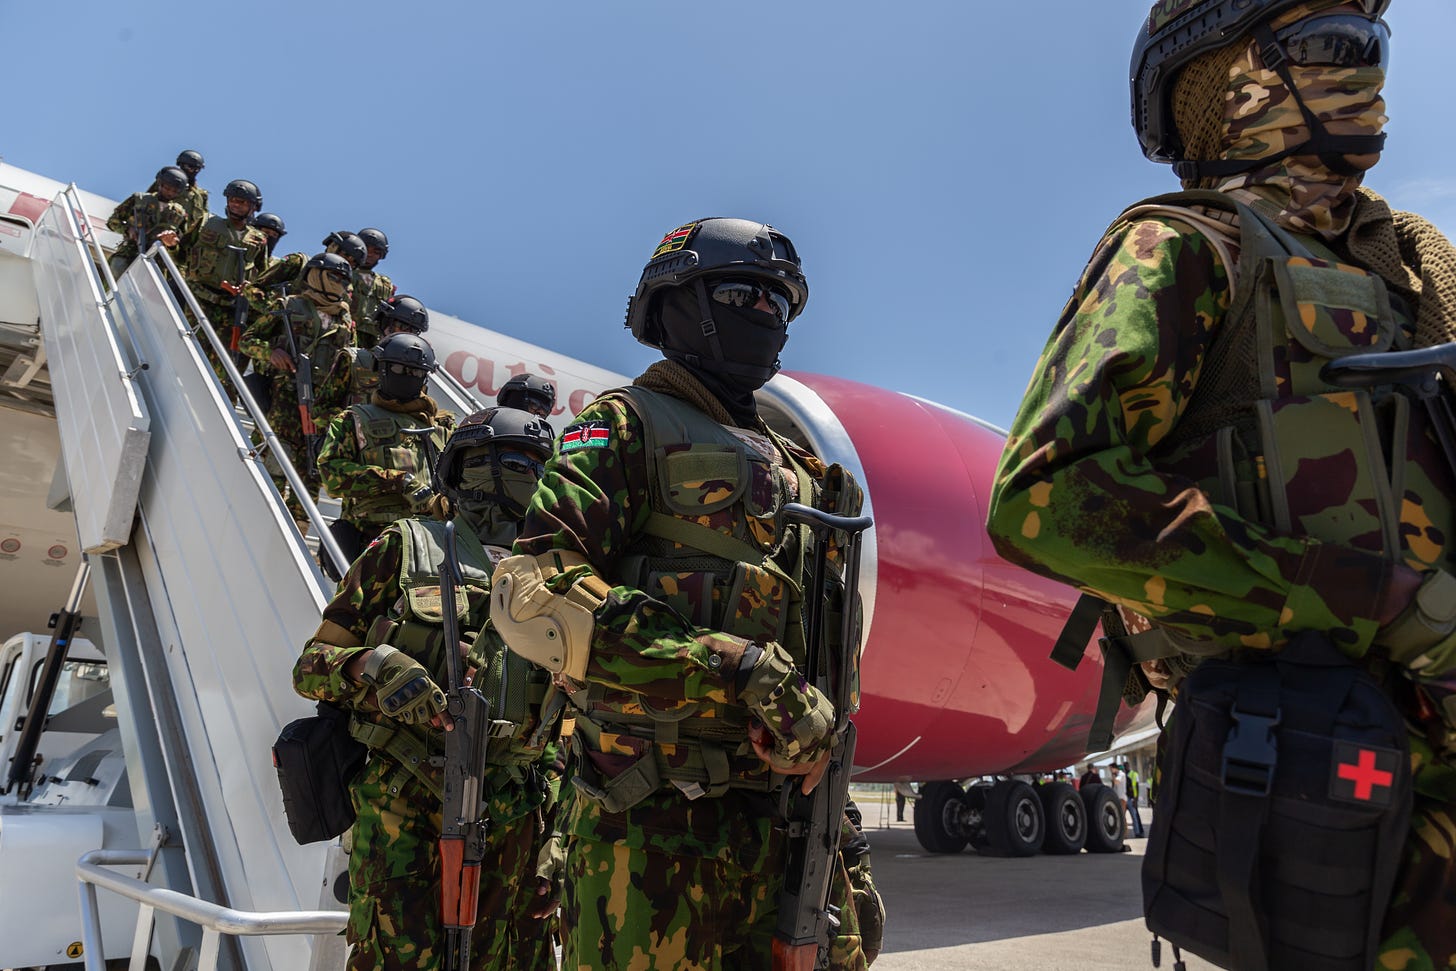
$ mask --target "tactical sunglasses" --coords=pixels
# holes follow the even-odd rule
[[[539,479],[544,473],[544,462],[517,451],[502,451],[497,454],[501,467],[512,472],[530,474]]]
[[[716,302],[742,309],[751,309],[764,297],[775,309],[780,324],[787,324],[791,308],[789,298],[782,293],[756,282],[727,280],[715,284],[711,290],[712,299]]]
[[[429,373],[426,369],[406,364],[395,362],[384,363],[383,370],[389,373],[397,375],[403,375],[408,374],[415,377],[423,378]]]
[[[1345,68],[1379,67],[1383,69],[1388,66],[1390,30],[1383,20],[1374,20],[1355,14],[1333,14],[1305,19],[1276,32],[1275,37],[1286,58],[1293,65]]]

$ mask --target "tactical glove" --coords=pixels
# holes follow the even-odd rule
[[[1388,650],[1393,660],[1403,665],[1412,679],[1422,686],[1450,726],[1456,726],[1456,577],[1439,569],[1428,572],[1409,605],[1376,635],[1375,642]]]
[[[774,641],[762,644],[762,653],[739,688],[738,697],[759,719],[773,737],[773,766],[781,770],[812,763],[821,755],[834,721],[834,711],[831,702],[813,686],[808,684],[796,669],[788,652]]]
[[[436,494],[428,482],[422,482],[412,473],[407,473],[403,478],[401,491],[413,512],[417,514],[427,512]]]
[[[360,676],[362,681],[374,688],[381,711],[386,715],[403,723],[413,725],[424,724],[445,710],[446,700],[443,691],[433,682],[425,668],[407,654],[387,645],[381,645],[374,648],[365,663]]]

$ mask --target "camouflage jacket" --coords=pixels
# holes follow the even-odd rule
[[[295,338],[302,353],[312,353],[316,420],[323,423],[322,415],[333,416],[348,403],[349,385],[347,369],[340,366],[339,344],[351,343],[353,326],[346,312],[342,318],[326,319],[306,297],[272,300],[266,313],[252,322],[240,337],[239,350],[257,365],[261,373],[272,374],[275,380],[274,413],[294,407],[297,400],[279,401],[278,387],[294,388],[292,374],[275,371],[268,363],[274,348],[289,352],[289,344],[282,329],[283,313],[286,306],[294,306],[296,316],[307,319],[307,327],[295,326]],[[293,393],[284,389],[284,398]],[[304,308],[300,315],[296,308]]]
[[[209,216],[209,198],[208,191],[200,186],[193,184],[176,199],[186,212],[186,224],[191,225],[199,225],[207,220]],[[158,185],[155,179],[147,191],[151,193],[157,192]]]
[[[629,717],[678,708],[700,701],[738,707],[735,679],[745,648],[745,639],[692,623],[674,606],[621,579],[621,564],[652,513],[647,499],[651,485],[643,422],[621,399],[608,396],[589,404],[560,438],[531,504],[514,553],[539,555],[560,548],[584,555],[612,588],[605,604],[596,611],[587,676],[591,691]],[[690,800],[668,787],[621,813],[606,813],[586,798],[569,799],[564,830],[593,839],[619,840],[633,847],[667,847],[674,853],[717,857],[751,869],[762,869],[775,855],[766,835],[770,795],[731,788],[724,797]],[[632,740],[604,730],[589,755],[598,770],[612,775],[640,756]],[[734,772],[762,769],[745,740],[731,756]],[[562,448],[562,441],[585,427],[599,447]],[[551,587],[561,590],[577,580],[585,567],[554,577]],[[802,463],[821,476],[824,466],[807,453],[798,453]]]
[[[375,316],[381,302],[395,296],[395,287],[389,277],[371,270],[361,269],[355,272],[350,299],[351,311],[359,325],[361,346],[371,346],[378,341],[380,335]]]
[[[429,473],[420,443],[399,434],[387,448],[397,454],[389,467],[381,464],[382,457],[369,456],[370,445],[361,424],[368,419],[358,407],[351,406],[334,417],[328,425],[318,455],[318,466],[321,479],[331,495],[343,501],[342,520],[354,521],[354,506],[361,502],[372,505],[382,498],[398,501],[386,504],[398,510],[394,519],[410,516],[410,506],[401,493],[406,475],[413,472],[423,485],[429,482]],[[453,414],[438,411],[433,400],[426,396],[419,401],[428,402],[428,408],[411,413],[416,427],[425,428],[432,424],[443,431],[435,433],[437,449],[441,447],[454,423]]]
[[[186,209],[177,201],[166,201],[151,191],[132,195],[117,206],[107,221],[107,228],[123,235],[124,240],[117,250],[117,254],[122,256],[135,255],[138,251],[135,235],[139,226],[145,225],[147,237],[145,243],[148,247],[156,240],[159,233],[168,230],[175,232],[181,237],[189,225],[189,218]]]
[[[404,543],[399,525],[391,525],[363,552],[346,573],[333,599],[323,610],[320,627],[306,643],[293,671],[293,686],[301,696],[338,705],[369,721],[387,723],[367,686],[351,682],[343,671],[349,660],[379,638],[370,631],[401,617],[403,592],[399,583]],[[522,784],[521,772],[493,765],[486,774],[491,794],[486,812],[490,819],[506,822],[542,807],[547,793],[540,785]],[[466,658],[467,668],[486,669],[486,651],[499,648],[499,639],[488,626],[488,593],[466,586],[457,592],[468,601],[461,627],[462,638],[475,644]],[[440,686],[448,684],[437,633],[424,651],[434,657],[415,657],[426,664],[441,662],[430,674]],[[443,756],[443,730],[427,729],[431,750]],[[556,747],[548,741],[538,763],[544,769],[555,761]],[[536,720],[520,727],[523,734],[535,731]],[[375,752],[375,759],[389,757]]]
[[[1121,223],[1101,241],[1039,359],[997,471],[987,526],[999,552],[1013,562],[1072,584],[1155,620],[1170,633],[1224,648],[1277,646],[1296,631],[1322,629],[1354,655],[1369,648],[1378,626],[1375,615],[1390,572],[1387,558],[1357,542],[1322,541],[1300,529],[1283,533],[1210,498],[1197,481],[1163,458],[1198,385],[1206,355],[1227,316],[1231,295],[1230,278],[1205,237],[1180,220],[1157,216]],[[1292,340],[1281,367],[1305,353]],[[1336,474],[1327,460],[1320,465],[1322,477]],[[1425,542],[1418,529],[1406,541]]]

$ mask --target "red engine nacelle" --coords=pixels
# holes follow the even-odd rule
[[[790,372],[774,380],[763,394],[821,454],[852,469],[863,484],[875,525],[865,544],[861,583],[866,619],[856,781],[960,779],[994,773],[1039,771],[1067,766],[1082,757],[1101,678],[1101,654],[1095,647],[1075,673],[1052,662],[1048,655],[1077,596],[1072,589],[1013,566],[996,554],[984,529],[992,477],[1006,436],[993,426],[931,402],[837,378]],[[1136,713],[1123,710],[1120,722],[1124,728]]]

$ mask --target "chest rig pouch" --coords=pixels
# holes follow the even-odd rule
[[[376,362],[372,350],[361,346],[355,346],[344,349],[350,360],[349,404],[363,404],[368,402],[378,386],[379,374],[374,370]],[[363,331],[358,326],[356,317],[356,330],[360,338],[364,337]]]
[[[489,606],[489,584],[494,565],[507,551],[484,547],[470,528],[457,523],[457,541],[464,584],[457,592],[457,611],[462,637],[473,639],[465,664],[476,669],[476,682],[496,704],[487,744],[487,762],[500,768],[496,778],[524,779],[524,763],[539,754],[544,743],[538,740],[534,748],[516,742],[537,724],[537,713],[548,699],[549,679],[545,673],[509,653],[494,632],[485,627]],[[399,584],[401,595],[394,608],[372,626],[365,640],[370,647],[386,643],[420,661],[438,685],[447,683],[440,573],[444,557],[444,523],[432,520],[402,519],[398,523],[404,541]],[[399,766],[386,783],[394,795],[412,778],[420,783],[435,797],[440,799],[444,749],[439,731],[425,726],[408,726],[380,716],[355,714],[349,726],[350,734],[370,749],[391,759]]]
[[[774,519],[784,503],[801,496],[812,503],[818,489],[813,477],[776,435],[744,430],[739,435],[679,399],[633,386],[608,393],[625,400],[643,424],[651,511],[610,582],[636,587],[672,607],[686,622],[753,640],[781,642],[802,664],[804,651],[800,612],[804,541],[798,529],[781,538]],[[572,697],[580,712],[572,742],[578,749],[578,789],[608,812],[622,812],[669,783],[691,798],[723,795],[730,787],[767,791],[773,779],[746,743],[748,716],[743,707],[711,702],[661,701],[592,684]]]
[[[391,411],[373,404],[355,404],[348,409],[353,413],[361,464],[415,474],[428,474],[422,446],[414,435],[406,435],[403,430],[430,427],[429,419],[413,414]],[[379,491],[367,496],[345,497],[343,517],[352,522],[387,524],[411,516],[408,502],[400,493]],[[443,450],[446,435],[442,428],[432,435],[437,450]]]
[[[336,317],[332,324],[326,324],[323,317],[308,299],[300,296],[290,296],[285,304],[279,324],[291,328],[299,351],[310,356],[312,380],[315,388],[320,387],[332,368],[339,353],[353,342],[353,331],[342,317]],[[280,335],[273,343],[286,351],[288,347],[286,336]],[[279,371],[277,379],[292,382],[289,375]]]

